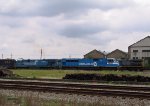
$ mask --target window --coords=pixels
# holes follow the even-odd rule
[[[98,61],[100,59],[93,59],[94,61]]]
[[[133,52],[138,52],[138,50],[133,50]]]
[[[137,57],[133,57],[134,60],[139,58]]]
[[[142,52],[150,52],[150,50],[142,50]]]
[[[113,63],[115,61],[112,59],[108,59],[107,62],[109,63]]]
[[[66,62],[80,62],[77,60],[66,60]]]

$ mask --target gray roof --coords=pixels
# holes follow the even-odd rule
[[[145,37],[144,39],[142,39],[135,43],[129,46],[130,47],[140,47],[138,46],[145,47],[150,47],[150,36]]]

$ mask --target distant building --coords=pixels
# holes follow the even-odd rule
[[[90,52],[84,55],[84,58],[90,58],[94,59],[103,58],[105,57],[105,54],[95,49]]]
[[[145,37],[144,39],[142,39],[139,41],[129,46],[128,49],[129,58],[132,59],[146,59],[150,58],[150,36]]]
[[[107,54],[107,58],[111,58],[120,59],[127,59],[128,58],[128,54],[125,52],[118,49],[117,49],[113,51],[112,52]]]

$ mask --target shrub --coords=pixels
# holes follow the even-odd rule
[[[104,75],[98,74],[66,74],[66,76],[62,78],[64,79],[79,80],[91,80],[106,81],[127,81],[142,82],[150,82],[150,77],[146,77],[137,75],[137,76],[124,75],[120,75],[108,74]]]

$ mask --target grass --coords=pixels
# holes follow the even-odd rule
[[[107,71],[109,70],[105,71],[107,70],[101,71],[91,71],[75,70],[41,70],[25,69],[16,69],[11,71],[13,71],[13,73],[26,78],[42,78],[57,79],[61,79],[67,74],[81,73],[92,74],[110,74],[125,75],[129,75],[133,76],[137,75],[146,76],[150,76],[150,71],[139,72],[133,71]]]

